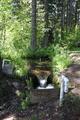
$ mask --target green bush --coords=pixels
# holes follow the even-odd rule
[[[30,95],[29,91],[24,91],[20,93],[20,102],[21,100],[20,105],[20,109],[25,110],[30,104]]]
[[[44,48],[37,48],[33,50],[34,49],[28,49],[27,52],[26,57],[29,58],[37,58],[46,57],[51,58],[52,54],[53,56],[54,50],[54,46],[52,44],[51,46]]]
[[[15,71],[17,75],[22,76],[26,75],[28,70],[28,67],[27,60],[21,59],[23,58],[17,58],[19,59],[15,59],[14,58],[13,63],[15,67]]]
[[[64,39],[62,39],[60,40],[60,44],[65,47],[66,46],[69,50],[73,50],[74,49],[75,51],[75,48],[78,48],[76,44],[77,43],[80,41],[80,29],[76,24],[76,26],[73,30],[68,33],[64,32]],[[80,50],[80,49],[79,48],[79,50]]]
[[[24,91],[20,93],[21,104],[20,108],[21,106],[21,110],[22,108],[23,110],[27,108],[31,103],[30,98],[31,97],[30,94],[30,90],[32,86],[32,81],[30,80],[26,80],[27,87],[27,91]]]
[[[53,71],[56,75],[57,74],[67,68],[71,63],[71,61],[69,57],[68,50],[67,52],[66,48],[61,47],[58,45],[57,44],[54,48],[54,55],[52,59],[52,65],[53,63],[52,67],[53,65]]]

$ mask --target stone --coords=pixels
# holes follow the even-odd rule
[[[2,119],[5,120],[17,120],[15,116],[13,115],[11,116],[10,116],[6,118]]]
[[[19,89],[20,85],[20,83],[18,82],[13,82],[12,85],[17,89]]]
[[[31,96],[30,100],[31,98],[31,103],[35,103],[46,102],[52,99],[53,99],[53,103],[54,101],[54,100],[58,98],[59,94],[59,90],[57,89],[41,89],[37,90],[39,89],[33,89],[35,90],[31,90]]]
[[[75,86],[75,87],[80,88],[80,78],[73,78],[73,82]]]
[[[71,90],[71,92],[72,94],[80,96],[80,89],[79,88],[75,88]]]

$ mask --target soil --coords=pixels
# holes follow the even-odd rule
[[[30,104],[25,110],[21,109],[20,104],[21,104],[20,102],[20,98],[15,95],[16,87],[16,83],[14,87],[13,85],[15,84],[13,84],[16,80],[13,82],[13,79],[12,81],[10,77],[10,79],[5,77],[6,76],[1,76],[1,73],[0,75],[0,92],[1,90],[0,95],[0,120],[61,120],[60,117],[61,119],[61,115],[60,110],[58,104],[58,99],[54,100],[53,99],[49,99],[49,100],[45,102],[41,102],[39,101],[38,103]],[[23,86],[22,83],[18,81],[16,82],[18,82],[22,85],[17,84],[21,87],[20,88],[20,90],[24,90],[22,89],[21,88],[24,88],[24,84]],[[4,86],[5,83],[5,88]]]
[[[44,103],[30,104],[32,105],[28,106],[25,110],[20,109],[19,106],[19,101],[18,99],[14,97],[12,100],[6,102],[2,107],[2,109],[0,105],[1,110],[0,108],[0,120],[61,120],[61,115],[60,110],[58,105],[58,101],[52,102],[54,101],[48,101]]]

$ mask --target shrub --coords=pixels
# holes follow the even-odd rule
[[[63,101],[62,111],[63,115],[63,120],[65,119],[66,120],[79,120],[80,118],[80,96],[72,95],[73,94],[69,94],[67,95],[66,95]]]
[[[56,45],[54,49],[54,55],[52,61],[53,67],[53,71],[56,75],[57,74],[67,68],[71,63],[71,61],[69,57],[68,51],[64,48],[63,48],[58,45]]]
[[[22,92],[21,92],[20,96],[21,102],[20,106],[21,105],[20,107],[22,107],[20,108],[24,110],[25,109],[31,104],[30,97],[31,97],[30,94],[30,90],[32,86],[32,81],[30,80],[26,80],[27,88],[28,89]]]
[[[35,48],[34,50],[32,49],[28,49],[27,52],[26,57],[28,58],[32,58],[32,59],[36,58],[47,57],[51,58],[51,57],[54,52],[54,46],[52,44],[51,46],[43,48]]]

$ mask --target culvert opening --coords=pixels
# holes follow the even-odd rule
[[[39,85],[39,81],[37,77],[35,76],[37,75],[31,74],[30,77],[32,83],[32,87],[33,89],[37,89],[37,88]]]
[[[54,87],[52,81],[52,77],[53,76],[49,75],[46,81],[44,86],[42,86],[39,79],[35,76],[37,75],[32,74],[32,88],[35,89],[53,89]],[[44,82],[44,80],[41,81],[42,82]]]
[[[52,77],[52,75],[49,75],[47,79],[47,86],[49,84],[53,84]]]

